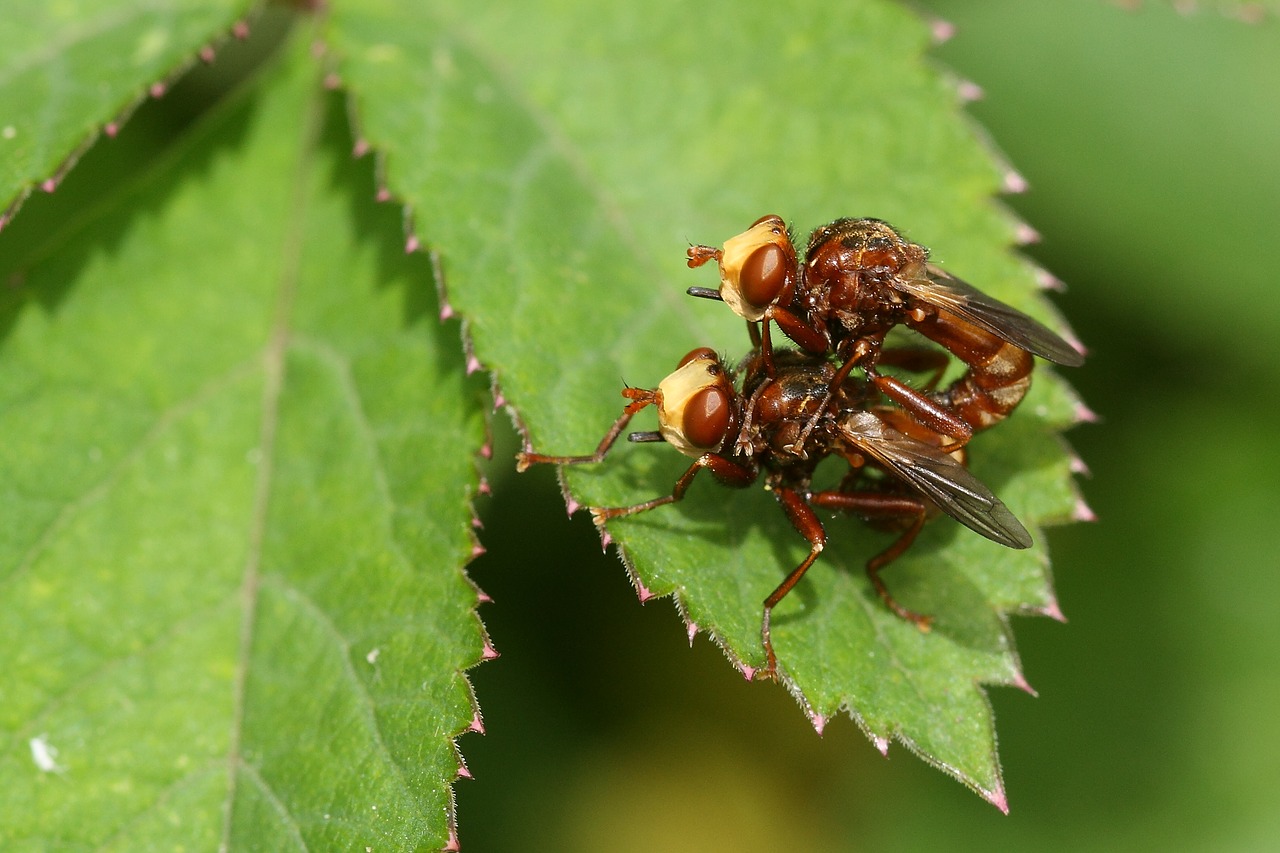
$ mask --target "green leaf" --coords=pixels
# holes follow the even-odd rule
[[[383,153],[383,180],[411,206],[415,234],[439,252],[453,307],[463,317],[474,349],[540,452],[588,453],[619,412],[622,380],[651,388],[695,345],[715,345],[736,358],[749,346],[740,323],[724,309],[682,297],[686,286],[715,284],[711,273],[684,268],[687,242],[720,243],[766,212],[781,213],[802,233],[839,215],[875,215],[899,224],[949,269],[1032,314],[1046,316],[1031,266],[1008,252],[1019,226],[990,197],[1013,179],[966,123],[956,85],[929,65],[930,26],[891,2],[711,3],[697,8],[669,1],[606,9],[579,0],[484,8],[452,1],[411,10],[392,0],[335,4],[326,31],[340,78],[351,92],[362,140]],[[927,637],[887,613],[872,593],[861,567],[888,539],[852,521],[831,521],[832,544],[800,586],[775,612],[775,640],[789,686],[818,725],[845,708],[883,749],[893,737],[1004,807],[991,712],[980,684],[1023,684],[1005,614],[1012,612],[1056,613],[1044,549],[1010,552],[941,520],[886,577],[906,605],[937,615],[937,628]],[[807,549],[762,490],[729,493],[698,482],[685,502],[609,526],[642,593],[673,594],[681,613],[745,666],[760,666],[760,603]],[[1069,519],[1076,507],[1067,454],[1052,433],[1076,419],[1076,401],[1047,369],[1014,419],[973,442],[973,468],[1031,528]],[[584,505],[626,505],[667,492],[686,462],[667,447],[621,447],[598,469],[565,471],[568,490]]]
[[[371,164],[353,162],[341,98],[325,90],[304,28],[255,84],[210,114],[162,157],[137,165],[142,177],[122,182],[109,152],[91,152],[59,192],[30,206],[0,237],[0,330],[0,508],[0,639],[8,655],[0,679],[0,846],[60,849],[443,847],[453,838],[451,784],[460,770],[454,738],[472,727],[477,713],[464,670],[484,658],[488,644],[474,610],[479,595],[460,569],[473,553],[470,500],[476,489],[474,454],[484,440],[481,384],[467,377],[455,325],[439,323],[430,261],[401,250],[399,210],[375,204]],[[148,149],[126,129],[110,145]]]
[[[214,44],[224,39],[254,3],[249,0],[175,0],[145,3],[90,0],[50,3],[43,0],[8,0],[0,25],[0,102],[4,107],[0,127],[0,199],[13,201],[0,223],[12,217],[16,207],[37,184],[52,189],[106,126],[111,134],[147,93],[162,94],[168,80],[196,59],[202,50],[211,58]]]

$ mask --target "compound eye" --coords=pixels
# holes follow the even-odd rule
[[[700,347],[692,350],[688,353],[678,362],[677,369],[682,368],[691,362],[700,359],[718,359],[715,351],[707,347]]]
[[[728,396],[724,390],[718,387],[707,387],[693,395],[686,404],[683,413],[682,429],[687,442],[694,447],[710,451],[718,449],[724,441],[732,423],[732,410]]]
[[[750,254],[742,266],[739,277],[740,292],[744,300],[751,305],[762,309],[773,303],[779,296],[786,282],[788,270],[786,254],[777,243],[769,243],[759,247]]]

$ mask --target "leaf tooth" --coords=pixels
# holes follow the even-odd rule
[[[1099,415],[1083,403],[1077,400],[1073,415],[1077,423],[1097,423],[1100,419]]]
[[[474,777],[467,767],[465,762],[460,762],[456,771],[456,778],[472,780]]]
[[[824,730],[829,718],[824,715],[816,713],[810,713],[809,719],[819,737],[824,734]]]
[[[879,751],[881,755],[887,757],[890,745],[890,738],[878,735],[872,735],[871,738],[874,746]]]
[[[497,659],[500,655],[490,640],[486,637],[482,651],[482,660],[487,661]]]
[[[1071,452],[1069,459],[1069,470],[1076,475],[1087,477],[1091,477],[1092,473],[1086,462],[1077,453]]]
[[[496,412],[502,410],[507,404],[505,397],[501,392],[501,391],[495,388],[495,391],[493,399],[493,410]]]
[[[235,38],[239,40],[243,40],[247,39],[250,33],[250,29],[247,20],[239,20],[233,26],[232,33]]]
[[[1039,232],[1031,226],[1024,222],[1020,222],[1015,229],[1014,239],[1020,245],[1028,245],[1038,243],[1042,240]]]
[[[119,129],[119,124],[115,121],[111,121],[106,124],[103,130],[105,135],[109,138],[114,138],[118,135]]]
[[[1045,616],[1061,623],[1065,623],[1068,621],[1061,609],[1060,604],[1054,595],[1042,607],[1036,608],[1032,611],[1040,615]]]
[[[745,661],[739,660],[736,665],[746,681],[750,682],[754,680],[755,674],[760,670],[747,664]]]
[[[1072,518],[1077,521],[1086,522],[1095,522],[1098,520],[1097,516],[1094,512],[1082,498],[1077,498],[1072,514]]]
[[[56,190],[58,185],[58,180],[54,177],[50,177],[42,182],[40,185],[41,190],[50,194]]]
[[[1059,278],[1052,273],[1045,269],[1037,266],[1034,272],[1035,278],[1038,285],[1041,289],[1049,291],[1061,292],[1065,290],[1065,283]]]
[[[460,849],[460,844],[457,833],[457,829],[451,820],[449,828],[449,835],[448,840],[442,850],[446,853],[459,853]]]
[[[948,41],[953,38],[956,32],[956,26],[951,22],[941,18],[933,18],[930,22],[931,34],[936,45],[940,45]]]
[[[492,489],[486,477],[481,476],[478,483],[477,490],[480,495],[492,495]]]
[[[572,517],[581,507],[580,503],[570,495],[566,494],[566,507],[568,516]]]
[[[691,620],[686,619],[686,629],[689,645],[691,647],[692,647],[695,637],[699,630],[697,624]]]
[[[480,711],[477,708],[473,710],[473,717],[466,731],[471,732],[478,733],[482,735],[486,734],[485,728]]]
[[[656,596],[647,586],[637,579],[635,581],[635,586],[638,598],[641,604],[643,604]]]
[[[1005,192],[1011,194],[1023,194],[1029,190],[1029,184],[1026,178],[1019,172],[1013,169],[1006,169],[1002,178],[1002,187]]]
[[[212,45],[205,45],[199,49],[198,55],[201,61],[206,64],[211,64],[215,61],[216,55],[216,51]]]
[[[475,373],[482,369],[482,366],[478,359],[473,352],[468,352],[465,369],[468,376]]]
[[[972,81],[966,80],[959,80],[956,87],[957,93],[963,102],[969,103],[984,99],[985,94],[981,86]]]
[[[404,250],[406,254],[413,254],[419,251],[421,247],[421,243],[417,235],[411,234],[406,241]]]
[[[1020,668],[1014,672],[1013,678],[1009,681],[1009,685],[1018,688],[1033,697],[1038,697],[1038,692],[1030,685]]]
[[[355,159],[362,159],[371,149],[370,144],[365,138],[358,138],[354,144],[352,150],[352,157]]]
[[[338,73],[331,71],[324,76],[322,84],[326,90],[333,91],[342,87],[342,79]]]
[[[474,542],[471,548],[470,555],[470,559],[475,559],[487,553],[487,549],[480,542]]]
[[[155,99],[162,98],[167,92],[167,87],[164,81],[158,81],[151,84],[148,91],[150,96]]]

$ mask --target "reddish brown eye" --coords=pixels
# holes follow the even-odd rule
[[[717,359],[715,351],[707,347],[700,347],[692,350],[683,357],[677,365],[677,369],[681,368],[693,361],[700,358],[706,358]]]
[[[716,387],[707,387],[698,392],[687,402],[683,414],[683,432],[688,442],[696,447],[708,449],[718,448],[723,442],[730,427],[732,414],[729,397],[723,389]]]
[[[761,217],[752,223],[752,228],[767,223],[773,227],[777,233],[782,233],[776,229],[785,229],[785,224],[781,217],[771,214]]]
[[[743,298],[750,304],[757,307],[764,307],[774,302],[780,294],[786,281],[787,272],[786,263],[786,256],[781,247],[774,243],[762,245],[752,252],[742,266],[739,282]]]

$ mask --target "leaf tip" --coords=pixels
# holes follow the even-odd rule
[[[1007,816],[1009,812],[1009,808],[1007,795],[1001,782],[997,780],[996,787],[990,791],[979,789],[980,795]]]

